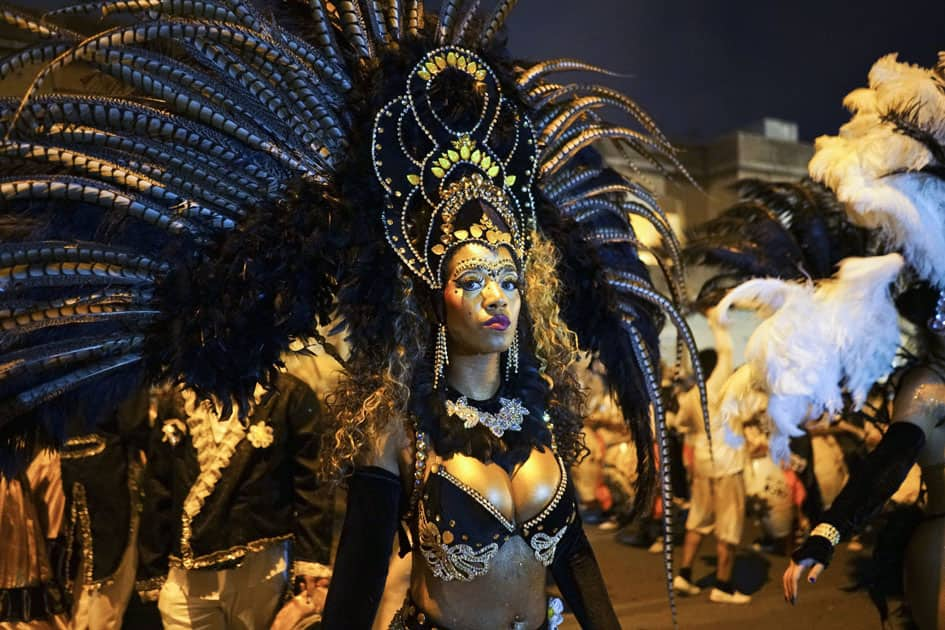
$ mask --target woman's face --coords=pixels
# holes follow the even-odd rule
[[[446,271],[447,277],[444,289],[446,324],[450,353],[460,355],[497,353],[508,350],[515,336],[521,304],[519,271],[511,253],[506,247],[499,247],[495,250],[479,243],[471,243],[458,248],[449,261]]]

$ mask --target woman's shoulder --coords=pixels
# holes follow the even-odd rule
[[[360,464],[380,467],[388,471],[402,476],[405,470],[409,470],[412,465],[414,447],[412,431],[408,427],[407,421],[402,418],[393,418],[378,430],[377,438],[365,454]]]
[[[945,366],[940,366],[935,363],[923,362],[915,365],[907,369],[903,374],[899,382],[897,390],[897,395],[904,393],[911,393],[920,388],[932,386],[945,386]]]
[[[926,430],[938,424],[945,410],[945,370],[937,366],[928,364],[920,364],[911,368],[903,375],[896,392],[893,420],[910,422],[919,426]]]

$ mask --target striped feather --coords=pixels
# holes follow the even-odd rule
[[[541,173],[543,177],[558,170],[574,157],[576,153],[596,142],[605,138],[618,139],[628,142],[637,150],[653,149],[657,154],[674,164],[680,171],[686,173],[685,169],[675,156],[671,154],[665,146],[656,140],[635,130],[625,127],[614,126],[610,127],[595,126],[584,129],[575,137],[570,139],[562,146],[555,146],[547,150],[541,166]]]
[[[469,29],[479,11],[481,0],[474,0],[471,5],[463,9],[462,16],[455,29],[450,43],[457,44],[462,44],[469,33]]]
[[[598,178],[604,171],[600,169],[589,169],[575,169],[564,171],[549,177],[543,185],[543,192],[550,199],[559,203],[565,201],[562,197],[568,193],[571,193],[586,183]]]
[[[0,154],[14,153],[19,156],[66,166],[71,171],[99,181],[112,183],[164,204],[174,206],[176,211],[194,219],[209,220],[215,229],[226,230],[233,229],[236,225],[231,219],[210,208],[199,205],[144,174],[124,167],[120,164],[103,160],[93,156],[53,146],[45,146],[19,142],[0,142]],[[163,177],[165,173],[157,173]]]
[[[144,13],[158,10],[181,17],[194,17],[217,21],[242,23],[243,19],[226,6],[218,3],[196,0],[111,0],[104,2],[99,2],[98,10],[103,18],[111,14],[128,13]]]
[[[81,35],[73,31],[38,20],[25,12],[4,5],[0,7],[0,22],[9,25],[34,36],[49,39],[55,38],[76,41],[81,40]]]
[[[42,378],[48,373],[72,367],[77,364],[83,364],[140,350],[144,344],[146,338],[142,335],[100,335],[98,336],[78,336],[68,340],[37,345],[24,349],[0,355],[0,383],[5,383],[14,379],[32,376]]]
[[[247,149],[241,149],[234,140],[193,124],[177,117],[169,116],[159,111],[123,101],[104,101],[91,98],[71,98],[66,99],[51,98],[29,104],[26,111],[29,119],[42,120],[45,126],[35,131],[51,139],[60,135],[73,139],[82,138],[100,143],[118,144],[125,152],[134,152],[142,148],[152,153],[161,153],[160,147],[226,175],[227,171],[239,166],[245,175],[258,178],[253,188],[263,193],[279,179],[281,171],[275,163],[267,164],[266,156],[259,154],[252,162],[245,160]],[[141,133],[140,137],[133,142],[126,134]],[[25,133],[22,137],[31,137],[32,133]]]
[[[99,263],[112,267],[120,268],[128,271],[132,279],[150,279],[166,273],[171,269],[168,263],[124,249],[102,244],[82,244],[52,241],[0,244],[0,266],[9,267],[71,262],[78,263]]]
[[[436,45],[441,46],[446,44],[450,41],[450,37],[455,20],[457,12],[465,0],[444,0],[441,6],[437,21]]]
[[[136,195],[131,194],[109,185],[90,179],[64,175],[34,176],[29,179],[20,179],[13,177],[0,178],[0,201],[7,203],[17,200],[54,200],[78,202],[93,204],[120,215],[127,215],[164,230],[171,234],[195,234],[199,229],[193,224],[175,215],[170,210],[146,202]]]
[[[95,1],[93,2],[84,2],[68,5],[51,10],[43,14],[43,20],[56,19],[66,19],[73,18],[77,16],[88,17],[90,13],[98,12],[102,5],[102,1]]]
[[[691,331],[684,317],[677,309],[675,304],[657,291],[647,282],[633,274],[624,271],[612,270],[607,275],[607,282],[618,292],[641,299],[660,308],[669,318],[674,325],[684,344],[689,354],[697,383],[704,424],[707,434],[711,436],[711,429],[709,425],[708,400],[705,388],[705,376],[697,359],[698,349]],[[636,316],[636,309],[630,304],[622,300],[618,305],[621,311],[631,316]]]
[[[666,431],[665,409],[662,402],[658,369],[658,358],[651,355],[646,344],[635,327],[634,318],[625,318],[623,324],[631,339],[631,346],[634,352],[637,365],[642,366],[647,393],[653,405],[654,426],[657,434],[657,445],[660,456],[660,479],[659,488],[662,510],[664,575],[670,607],[673,627],[677,627],[677,611],[673,584],[673,538],[671,469],[672,463]]]
[[[423,0],[406,0],[406,8],[405,12],[407,25],[407,34],[413,37],[417,37],[422,29],[424,24],[423,7]]]
[[[374,52],[361,10],[357,0],[341,0],[334,3],[338,12],[344,35],[357,52],[360,57],[368,59],[374,57]]]
[[[100,287],[122,285],[145,285],[152,282],[152,278],[144,274],[137,273],[118,266],[101,263],[69,262],[35,264],[0,268],[0,285],[9,297],[27,293],[35,289],[60,288],[70,288],[79,283],[85,287]]]
[[[539,125],[541,139],[546,143],[554,141],[560,133],[581,116],[590,110],[610,106],[623,112],[641,124],[649,134],[653,137],[655,142],[660,145],[667,151],[672,151],[672,145],[648,116],[633,101],[614,90],[612,93],[605,92],[572,99],[568,103],[568,107],[556,115],[544,125]]]
[[[274,62],[298,68],[294,56],[281,50],[249,31],[233,25],[210,24],[172,20],[159,20],[128,26],[115,27],[89,38],[52,61],[37,74],[27,91],[14,115],[14,121],[18,118],[31,96],[42,84],[49,74],[77,60],[85,58],[97,50],[118,47],[125,41],[132,38],[137,43],[169,38],[186,40],[203,39],[231,45],[238,50],[271,57]],[[182,103],[175,100],[171,102],[179,112],[182,108],[190,115],[204,118],[203,122],[234,136],[241,142],[252,145],[262,141],[247,130],[238,126],[210,109],[204,107],[194,99],[184,99]],[[293,169],[318,171],[318,164],[291,156],[269,143],[265,150],[286,163]],[[317,82],[317,76],[308,75],[312,82]]]
[[[292,140],[287,127],[231,91],[209,76],[169,59],[156,57],[146,51],[130,50],[96,51],[94,61],[102,70],[142,93],[164,100],[174,110],[187,117],[208,124],[214,113],[230,116],[241,126],[259,136],[268,135]]]
[[[368,18],[368,22],[373,33],[375,41],[381,45],[385,45],[390,44],[391,38],[387,28],[387,17],[380,0],[363,0]]]
[[[402,39],[404,14],[401,0],[386,0],[386,17],[388,29],[393,42],[398,42]]]
[[[99,381],[110,375],[127,370],[144,358],[138,352],[107,358],[26,390],[0,402],[0,430],[14,418],[24,414],[66,393],[91,382]]]
[[[163,165],[168,173],[178,173],[191,184],[198,181],[239,205],[260,201],[267,193],[267,184],[258,178],[250,177],[205,153],[199,152],[189,147],[173,143],[166,143],[149,138],[129,137],[89,127],[69,124],[45,131],[43,135],[48,140],[59,143],[63,146],[87,152],[103,151],[123,156],[126,160],[147,158],[152,163]]]
[[[204,42],[195,42],[192,47],[194,54],[241,84],[257,99],[261,106],[276,114],[279,120],[293,129],[293,133],[299,136],[305,151],[314,143],[319,143],[321,130],[336,139],[343,137],[340,115],[334,112],[325,102],[320,92],[316,93],[305,79],[290,69],[280,73],[262,58],[256,57],[249,59],[239,56],[225,48]],[[340,148],[334,144],[326,148],[332,153],[340,152]]]
[[[498,4],[494,9],[492,13],[485,23],[486,24],[480,37],[479,44],[481,48],[486,49],[492,44],[496,34],[502,29],[509,14],[519,0],[499,0]]]
[[[11,54],[0,60],[0,80],[7,78],[12,74],[23,71],[27,66],[48,62],[65,52],[72,47],[70,43],[49,43],[37,44]]]
[[[517,80],[517,85],[521,91],[528,92],[536,80],[551,73],[577,71],[590,72],[612,76],[621,76],[616,73],[582,61],[570,58],[556,58],[537,63],[520,74]]]
[[[308,0],[308,4],[311,10],[314,22],[315,40],[318,44],[320,49],[326,56],[328,60],[339,66],[343,65],[342,55],[335,37],[334,30],[325,8],[323,0]]]
[[[577,222],[581,224],[589,222],[597,213],[604,212],[618,218],[630,228],[628,214],[635,214],[645,219],[656,229],[669,252],[673,263],[671,268],[673,273],[665,277],[673,294],[681,300],[686,300],[685,282],[681,263],[679,242],[671,228],[659,218],[659,213],[642,204],[612,201],[607,199],[590,197],[576,202],[565,210],[567,214],[574,217]]]
[[[16,316],[0,320],[0,347],[4,346],[17,335],[21,335],[56,326],[75,326],[83,324],[91,324],[127,322],[139,325],[159,316],[159,310],[128,307],[115,301],[108,303],[78,304],[64,306],[52,309],[35,310],[30,312],[23,312]],[[73,283],[77,278],[73,277]]]

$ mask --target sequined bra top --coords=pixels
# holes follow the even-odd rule
[[[488,572],[490,564],[503,543],[518,535],[530,546],[536,560],[548,567],[553,561],[558,544],[576,518],[576,506],[572,493],[568,492],[568,475],[563,461],[555,454],[560,477],[557,486],[549,502],[534,516],[520,523],[511,520],[481,493],[451,473],[448,468],[450,463],[432,465],[425,481],[420,486],[420,497],[417,505],[415,539],[419,544],[419,549],[435,576],[444,581],[470,581]]]

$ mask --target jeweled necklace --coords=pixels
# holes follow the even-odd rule
[[[469,404],[467,397],[461,395],[456,401],[446,400],[446,407],[447,416],[456,416],[464,422],[464,428],[471,429],[478,425],[482,425],[488,429],[497,437],[501,437],[507,431],[520,431],[523,419],[529,412],[519,399],[499,398],[500,408],[497,413],[493,413],[479,409]]]

